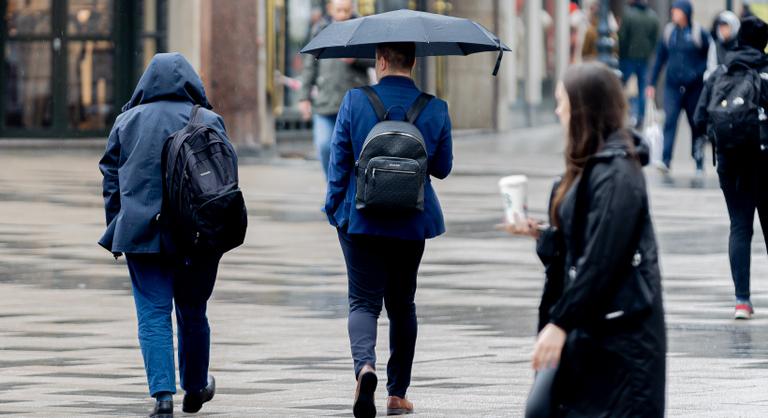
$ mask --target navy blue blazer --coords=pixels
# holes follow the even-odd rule
[[[328,176],[328,188],[325,208],[330,224],[338,228],[346,228],[347,233],[383,236],[409,240],[421,240],[435,237],[445,232],[444,220],[440,204],[432,186],[430,176],[440,179],[447,177],[452,169],[452,149],[451,124],[446,102],[436,98],[430,101],[415,123],[423,135],[427,147],[429,175],[425,184],[424,211],[398,217],[385,217],[359,212],[355,207],[356,182],[354,164],[359,157],[364,140],[371,129],[379,121],[368,99],[360,89],[354,89],[347,92],[340,107],[332,139]],[[385,105],[390,111],[390,119],[403,120],[407,111],[421,92],[408,77],[390,76],[382,79],[374,88]]]
[[[200,110],[204,122],[218,131],[223,138],[227,138],[222,118],[211,110],[201,80],[193,68],[183,56],[177,53],[156,54],[139,81],[130,101],[124,106],[110,133],[105,152],[99,164],[103,177],[103,192],[107,227],[98,244],[114,253],[164,253],[164,237],[159,218],[163,197],[162,185],[161,156],[164,143],[171,134],[187,125],[192,108],[195,104],[205,107]]]

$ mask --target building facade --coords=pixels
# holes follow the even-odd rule
[[[0,48],[3,52],[3,65],[0,69],[0,136],[29,137],[69,137],[102,135],[107,132],[130,92],[145,63],[155,52],[166,49],[167,0],[1,0],[0,5],[4,18],[0,24]]]
[[[200,73],[216,111],[224,116],[233,141],[243,148],[264,148],[289,135],[308,137],[308,125],[298,116],[296,88],[301,72],[300,48],[307,42],[311,26],[323,13],[326,0],[0,0],[0,48],[5,56],[0,74],[0,137],[100,137],[106,135],[150,58],[157,52],[176,51],[183,53]],[[552,0],[475,0],[471,2],[443,0],[356,0],[357,14],[364,15],[404,8],[465,17],[476,20],[501,37],[514,51],[505,55],[499,77],[490,76],[496,54],[419,59],[415,78],[422,89],[448,100],[455,128],[499,130],[553,120],[553,86],[569,61],[567,2]],[[697,20],[707,27],[726,4],[726,0],[695,2]],[[649,0],[663,19],[668,19],[669,0]],[[620,15],[625,0],[610,0],[614,14]],[[741,10],[741,0],[732,0],[734,10]],[[583,6],[591,0],[580,0]]]

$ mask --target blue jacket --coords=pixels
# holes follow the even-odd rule
[[[431,183],[431,176],[442,180],[449,175],[452,167],[452,151],[451,124],[446,102],[436,98],[430,101],[415,123],[421,132],[426,143],[428,156],[428,176],[425,185],[424,211],[402,217],[388,218],[360,212],[355,208],[356,181],[354,165],[360,154],[363,143],[368,133],[378,121],[372,106],[363,92],[356,88],[347,92],[341,104],[332,139],[328,178],[328,188],[325,210],[331,225],[346,229],[347,233],[383,236],[409,240],[421,240],[436,237],[446,231],[440,205]],[[391,110],[391,119],[401,120],[420,93],[411,78],[390,76],[380,80],[379,84],[373,87],[387,108]]]
[[[658,43],[654,67],[650,75],[650,85],[656,86],[663,66],[667,63],[666,84],[673,87],[688,86],[703,83],[703,76],[706,70],[710,40],[709,34],[699,25],[693,21],[693,10],[689,1],[676,1],[673,6],[684,11],[688,18],[689,25],[683,29],[670,22]],[[700,40],[698,46],[696,40]]]
[[[117,255],[121,253],[163,253],[164,235],[159,222],[163,193],[162,188],[161,155],[164,142],[174,132],[186,126],[193,105],[197,104],[202,106],[203,121],[216,129],[226,138],[223,120],[210,109],[201,80],[193,68],[183,56],[177,53],[156,54],[139,81],[131,99],[123,108],[110,133],[105,152],[99,164],[100,171],[103,175],[103,192],[107,227],[98,244]]]

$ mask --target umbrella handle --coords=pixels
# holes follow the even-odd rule
[[[499,51],[495,65],[492,75],[497,77],[498,70],[499,72],[501,62],[503,55],[503,48],[499,42]]]

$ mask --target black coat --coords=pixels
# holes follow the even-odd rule
[[[561,230],[545,232],[538,246],[539,254],[547,269],[547,281],[540,311],[541,326],[550,321],[567,331],[568,337],[556,379],[554,396],[560,406],[560,413],[566,416],[603,417],[664,417],[666,338],[656,240],[650,214],[646,186],[641,164],[647,163],[647,146],[634,135],[635,151],[620,137],[629,135],[623,131],[610,137],[602,151],[592,158],[586,178],[577,181],[566,194],[559,210]],[[645,309],[610,319],[623,306],[629,307],[645,297],[649,297]],[[577,193],[580,181],[588,181],[583,190],[584,220],[577,219]],[[634,285],[642,280],[647,294],[636,291]]]

